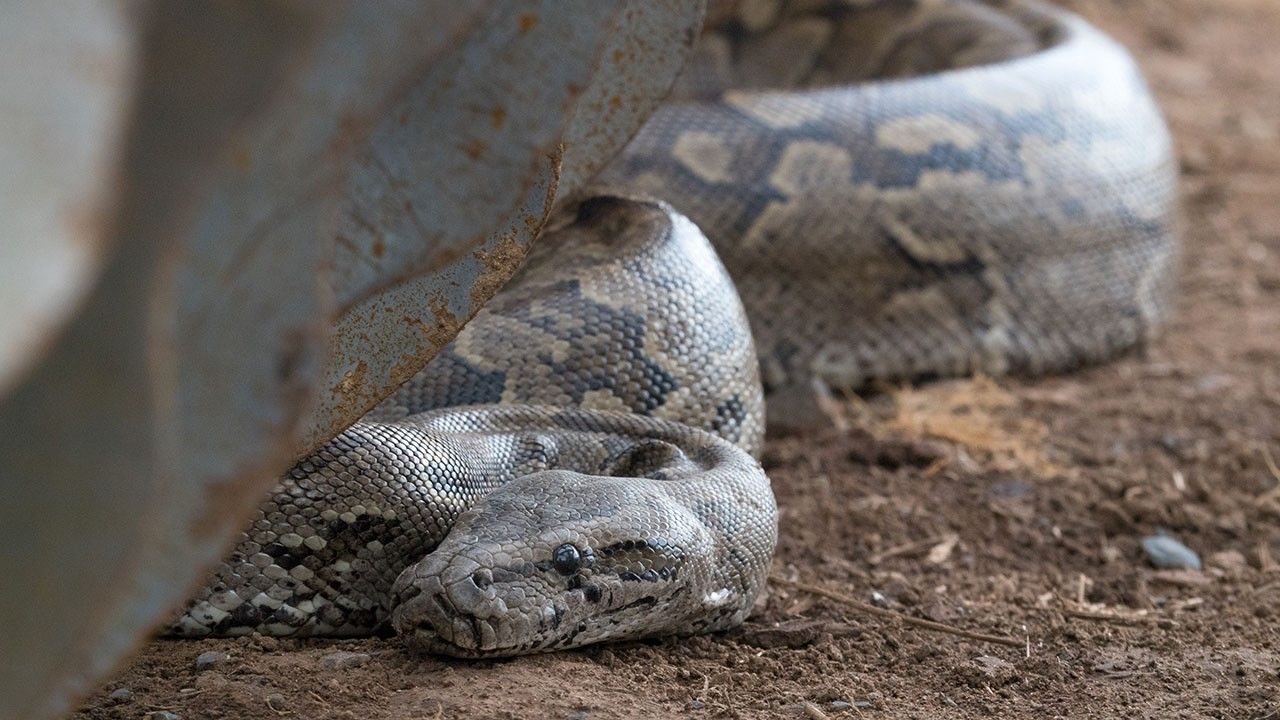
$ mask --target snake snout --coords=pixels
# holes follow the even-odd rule
[[[455,645],[475,650],[481,637],[479,633],[473,631],[474,625],[452,605],[444,586],[436,576],[417,578],[404,583],[397,581],[396,596],[398,602],[392,613],[392,625],[397,634],[430,652],[444,652],[451,655],[447,647]]]
[[[396,632],[427,651],[460,656],[475,656],[496,650],[498,643],[498,628],[502,626],[507,607],[503,599],[497,596],[492,571],[466,558],[454,558],[447,562],[429,556],[417,565],[405,570],[397,580],[393,589],[396,605],[392,614],[392,624]]]

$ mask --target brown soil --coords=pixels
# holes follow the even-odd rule
[[[190,718],[611,718],[672,717],[813,718],[1027,717],[1280,718],[1280,412],[1280,84],[1280,4],[1270,0],[1075,0],[1069,3],[1136,50],[1167,110],[1182,155],[1188,245],[1179,317],[1164,339],[1142,355],[1077,375],[1032,382],[980,380],[933,385],[842,404],[837,427],[817,437],[771,442],[765,459],[781,505],[781,542],[774,573],[919,618],[1015,639],[1013,647],[910,627],[779,582],[744,630],[721,636],[607,647],[499,662],[452,662],[412,656],[393,640],[342,642],[255,640],[153,643],[82,706],[79,718],[136,718],[162,709]],[[1161,528],[1202,554],[1204,572],[1154,570],[1138,541]],[[230,655],[211,669],[196,673],[193,659],[210,649]],[[349,667],[332,667],[339,651],[361,653]],[[108,696],[122,687],[133,692],[128,700]]]

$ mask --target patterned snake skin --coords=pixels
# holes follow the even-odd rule
[[[1059,370],[1104,358],[1142,342],[1164,318],[1177,249],[1173,224],[1174,173],[1166,128],[1125,51],[1078,19],[1027,0],[798,0],[712,4],[705,33],[675,94],[574,208],[577,214],[541,239],[523,270],[426,369],[358,423],[288,472],[230,555],[170,628],[173,634],[359,635],[392,630],[428,651],[461,656],[510,655],[616,639],[713,631],[741,623],[765,582],[776,539],[776,508],[767,479],[755,460],[764,432],[763,378],[773,416],[790,414],[817,383],[855,387],[880,379]]]
[[[678,99],[659,111],[594,187],[612,192],[667,199],[708,234],[746,303],[768,391],[785,395],[815,375],[833,386],[859,387],[873,380],[917,379],[968,374],[1045,373],[1102,360],[1145,340],[1165,317],[1177,251],[1172,225],[1176,171],[1166,127],[1129,55],[1120,47],[1076,17],[1029,2],[912,2],[889,0],[818,12],[799,2],[755,33],[738,17],[703,39],[697,64],[677,89]],[[897,80],[850,87],[872,76]]]

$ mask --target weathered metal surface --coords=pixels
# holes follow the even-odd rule
[[[197,389],[181,385],[187,326],[178,319],[194,305],[213,303],[209,315],[223,320],[240,310],[215,306],[250,301],[267,326],[288,322],[318,327],[294,338],[302,357],[317,355],[321,346],[313,291],[295,300],[269,283],[248,298],[219,294],[203,284],[185,288],[179,281],[210,250],[196,245],[199,226],[190,224],[204,194],[226,174],[232,137],[254,132],[253,111],[279,102],[296,82],[288,71],[308,54],[319,22],[263,6],[260,12],[229,4],[220,12],[194,3],[178,14],[158,10],[133,29],[140,53],[135,104],[118,168],[116,216],[95,228],[103,244],[114,248],[78,313],[37,365],[0,406],[0,462],[8,502],[0,512],[0,544],[3,548],[0,653],[22,661],[4,664],[0,717],[40,717],[54,714],[115,662],[163,612],[221,541],[208,533],[201,544],[189,543],[185,526],[207,504],[195,498],[203,487],[181,473],[192,462],[210,463],[204,470],[231,479],[245,470],[206,454],[207,445],[182,445],[190,417],[183,415],[184,395]],[[258,386],[255,413],[246,415],[228,438],[226,424],[210,424],[210,439],[244,443],[238,456],[254,455],[266,465],[283,457],[278,434],[302,415],[306,376],[298,374],[286,394]],[[295,262],[277,272],[314,272],[319,262],[306,256],[310,239],[279,237],[272,245]],[[222,337],[222,357],[268,360],[249,332]],[[242,387],[229,374],[209,377],[231,397]],[[230,415],[236,410],[221,400],[204,412]],[[262,377],[253,367],[246,381]],[[240,35],[242,25],[260,30]]]
[[[616,17],[616,31],[609,35],[599,57],[601,65],[597,74],[583,92],[565,136],[560,198],[567,197],[598,173],[631,138],[660,102],[665,99],[675,77],[681,70],[700,27],[703,11],[701,0],[651,0],[624,5]]]
[[[335,284],[339,313],[320,405],[300,450],[310,450],[351,423],[423,366],[503,283],[519,264],[558,197],[563,197],[620,150],[667,91],[683,62],[702,16],[698,3],[684,0],[570,3],[547,1],[499,4],[461,50],[435,66],[373,130],[369,149],[357,162],[339,221]]]
[[[121,142],[100,119],[89,158],[114,158],[88,185],[59,188],[114,207],[82,228],[101,260],[67,282],[74,288],[44,305],[77,309],[60,329],[56,312],[36,319],[46,340],[39,359],[0,400],[0,578],[0,717],[47,717],[60,712],[160,620],[218,554],[263,490],[296,454],[351,421],[438,349],[515,268],[555,199],[564,161],[579,151],[560,147],[594,138],[596,148],[576,162],[600,163],[634,130],[678,66],[700,9],[690,2],[509,3],[388,1],[383,3],[203,2],[130,6],[107,53],[125,67],[136,53],[135,73],[112,97],[68,94],[66,112],[78,112],[77,102],[126,102],[127,134]],[[59,21],[94,22],[90,5],[29,2],[0,7],[0,28]],[[635,110],[599,117],[579,101],[646,70],[651,74],[629,100]],[[43,243],[46,225],[12,228],[29,247]],[[2,146],[23,145],[27,128],[6,121]],[[604,61],[628,37],[638,42],[626,63]],[[52,43],[37,49],[72,67],[68,47]],[[681,40],[674,45],[646,35],[669,32]]]
[[[109,3],[75,2],[48,4],[31,2],[6,5],[0,13],[0,111],[6,137],[23,142],[0,142],[0,308],[0,397],[47,347],[82,298],[106,255],[105,238],[95,231],[106,213],[132,80],[133,40],[122,7]]]

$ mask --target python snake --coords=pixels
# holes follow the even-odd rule
[[[815,387],[964,374],[1057,371],[1108,357],[1145,340],[1165,317],[1176,256],[1173,160],[1166,128],[1133,61],[1120,47],[1073,15],[1027,0],[799,1],[713,4],[692,61],[668,101],[535,249],[518,275],[427,368],[359,422],[287,473],[229,556],[170,628],[173,634],[360,635],[393,630],[428,651],[461,656],[510,655],[609,640],[713,631],[741,623],[765,582],[776,541],[776,509],[767,478],[752,456],[762,447],[766,389],[772,422],[799,413]]]

